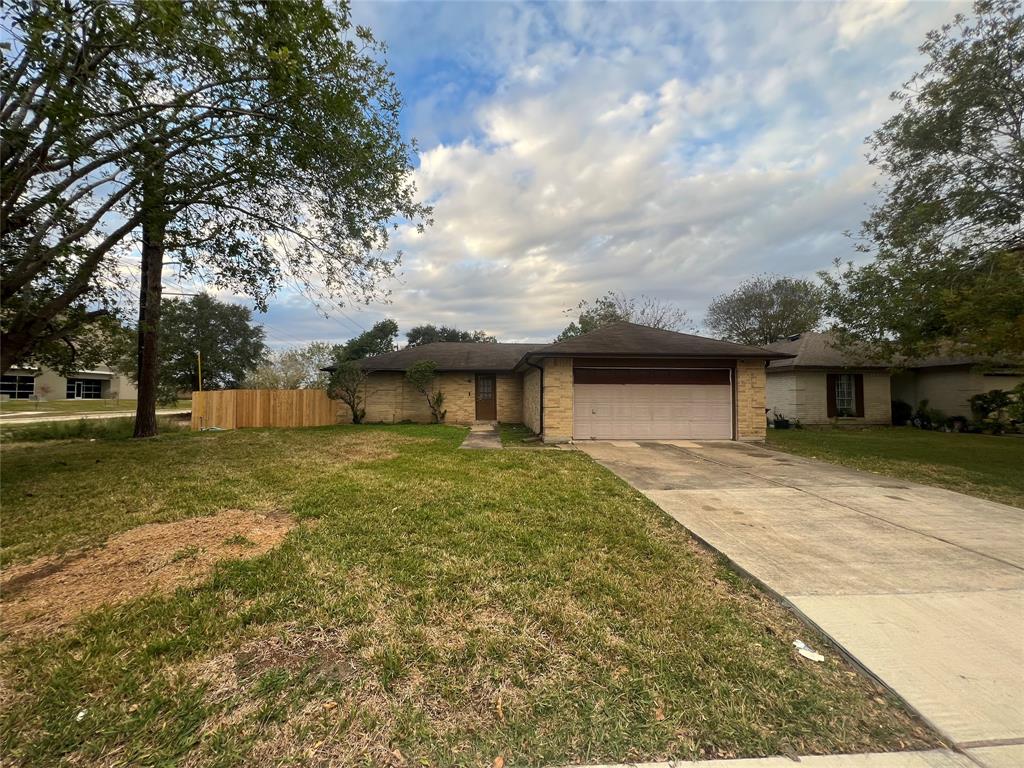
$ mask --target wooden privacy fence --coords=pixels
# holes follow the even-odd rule
[[[192,392],[191,429],[196,430],[212,428],[231,429],[250,427],[298,427],[330,425],[338,422],[339,402],[330,399],[324,390],[306,389],[302,390],[229,390]]]

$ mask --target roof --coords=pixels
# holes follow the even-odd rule
[[[582,335],[536,348],[528,353],[528,358],[549,357],[678,357],[735,359],[740,358],[773,360],[788,357],[787,353],[684,333],[644,326],[628,322],[616,322]]]
[[[363,359],[357,362],[367,371],[404,371],[417,362],[428,360],[436,362],[438,371],[471,371],[490,372],[511,371],[525,354],[543,345],[518,343],[435,342],[411,347]]]
[[[794,356],[788,359],[772,361],[769,365],[769,370],[800,368],[870,368],[887,369],[891,366],[888,363],[870,359],[863,351],[859,351],[857,347],[851,346],[841,349],[831,346],[832,335],[828,333],[806,332],[766,346],[770,350],[787,353]]]
[[[784,358],[786,354],[765,349],[624,322],[618,322],[567,340],[550,344],[504,343],[440,342],[409,347],[356,361],[366,371],[405,371],[415,363],[427,360],[435,362],[439,371],[511,372],[529,359],[548,357],[675,357],[732,359],[741,358],[770,360]]]

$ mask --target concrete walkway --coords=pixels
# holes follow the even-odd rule
[[[469,433],[461,444],[459,449],[478,450],[499,450],[503,448],[497,423],[485,422],[478,422],[471,425]]]
[[[697,536],[790,603],[903,698],[948,739],[986,768],[1024,764],[1024,510],[948,491],[847,469],[739,443],[674,441],[670,443],[584,442],[577,446],[636,487]]]
[[[20,413],[0,416],[0,424],[29,424],[47,422],[69,421],[134,417],[136,415],[134,410],[130,411],[88,412],[73,413],[52,412],[42,412]],[[163,409],[155,411],[157,416],[170,416],[190,413],[190,409]]]

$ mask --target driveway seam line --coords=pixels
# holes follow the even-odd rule
[[[803,488],[791,485],[759,475],[745,468],[733,465],[697,454],[688,449],[675,446],[671,446],[700,460],[730,469],[773,484],[780,487],[791,489],[818,499],[838,506],[909,532],[944,543],[959,549],[1002,564],[1023,572],[1024,568],[1016,564],[957,543],[948,540],[936,535],[927,533],[864,511],[845,503],[833,500]]]

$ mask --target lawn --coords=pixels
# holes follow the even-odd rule
[[[130,400],[98,399],[96,400],[64,400],[44,401],[16,400],[0,401],[0,413],[39,412],[49,414],[63,414],[132,411],[136,410],[137,400]],[[191,408],[191,400],[177,400],[175,405],[161,405],[158,409],[186,409]]]
[[[409,425],[169,434],[147,441],[111,438],[46,442],[6,441],[2,449],[6,623],[0,694],[0,749],[14,764],[229,765],[491,765],[500,756],[511,765],[534,765],[695,757],[871,751],[929,747],[933,737],[826,648],[826,663],[803,660],[790,645],[796,637],[824,647],[803,625],[696,545],[658,508],[581,453],[543,450],[458,451],[462,428]],[[52,596],[69,589],[72,598],[34,617],[47,630],[35,632],[24,602],[39,598],[43,584]],[[114,604],[85,611],[100,595]]]
[[[903,427],[873,427],[861,429],[824,429],[768,430],[768,446],[780,450],[948,489],[1017,506],[1024,507],[1024,437],[948,433]]]

